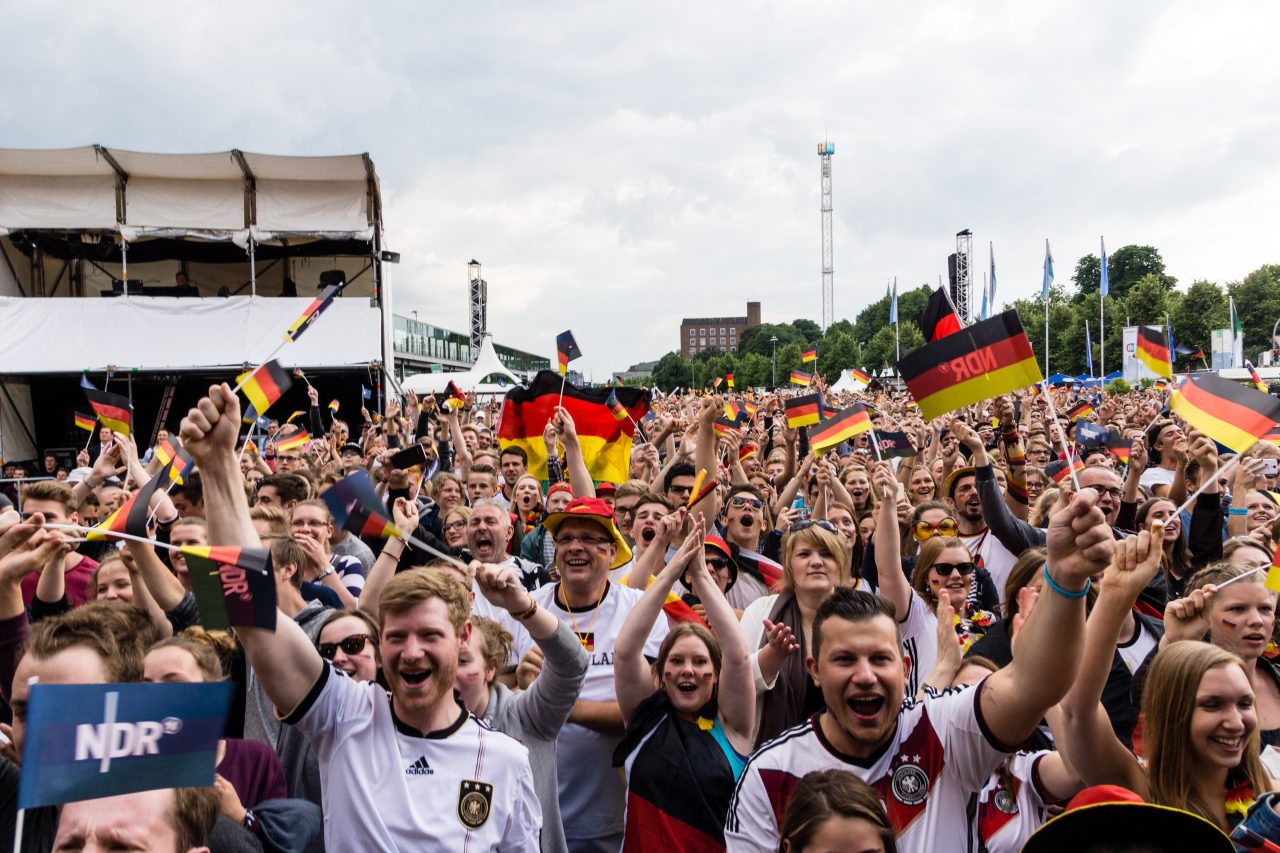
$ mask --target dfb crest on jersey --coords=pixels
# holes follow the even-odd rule
[[[492,802],[493,786],[486,783],[474,780],[463,780],[460,785],[457,813],[461,823],[470,829],[478,829],[486,822],[490,815]]]
[[[913,764],[903,764],[894,771],[891,782],[892,794],[902,803],[909,806],[919,805],[927,798],[929,790],[929,779],[924,770]]]

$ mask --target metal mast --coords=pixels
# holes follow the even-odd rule
[[[822,252],[822,328],[824,332],[834,321],[833,296],[833,249],[832,226],[832,158],[834,154],[834,144],[828,140],[818,145],[818,153],[820,157]]]
[[[478,357],[484,336],[487,332],[487,282],[481,278],[481,264],[473,258],[468,265],[470,285],[469,292],[470,337],[473,359]]]
[[[972,297],[972,280],[971,269],[972,247],[972,233],[968,228],[956,234],[955,273],[952,297],[957,312],[964,323],[974,320],[974,307]]]

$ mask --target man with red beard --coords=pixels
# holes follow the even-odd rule
[[[533,786],[526,747],[479,724],[452,694],[459,654],[470,638],[468,590],[448,573],[416,569],[399,573],[384,588],[379,603],[383,673],[390,692],[375,684],[354,682],[323,661],[311,640],[295,622],[279,613],[275,632],[241,626],[236,632],[250,664],[283,719],[306,734],[333,784],[323,786],[327,849],[332,852],[402,849],[538,851],[541,810]],[[210,542],[259,548],[235,458],[241,405],[226,383],[213,387],[182,422],[183,443],[203,472]],[[501,576],[506,587],[517,581],[509,574]],[[537,612],[533,605],[521,617]]]
[[[902,853],[974,848],[967,808],[971,793],[980,789],[1006,756],[1033,735],[1045,711],[1064,696],[1075,678],[1084,643],[1085,601],[1091,577],[1106,568],[1116,546],[1092,491],[1084,491],[1051,518],[1048,530],[1048,559],[1043,571],[1044,589],[1022,628],[1012,663],[971,688],[927,693],[922,702],[905,698],[906,675],[914,662],[904,657],[893,604],[873,594],[840,586],[820,607],[814,619],[808,671],[823,694],[826,709],[759,748],[741,774],[726,822],[727,851],[761,853],[779,850],[779,827],[796,784],[808,773],[831,769],[847,771],[869,783],[882,801]]]

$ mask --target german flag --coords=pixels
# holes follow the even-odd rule
[[[368,509],[362,506],[357,505],[352,507],[348,516],[342,527],[349,532],[353,533],[360,537],[387,538],[397,535],[398,529],[388,518],[375,512],[371,513]]]
[[[864,386],[869,384],[871,377],[867,374],[857,369],[851,369],[849,372],[852,379],[856,382],[863,384]]]
[[[1280,423],[1279,425],[1274,426],[1263,436],[1261,440],[1267,441],[1273,444],[1280,446]]]
[[[724,411],[726,420],[736,422],[742,418],[743,414],[742,407],[736,402],[725,403]]]
[[[92,432],[96,429],[96,417],[83,414],[79,412],[74,412],[74,423],[76,427]]]
[[[616,420],[621,421],[629,418],[629,414],[625,407],[619,402],[615,390],[611,390],[606,401],[606,405]]]
[[[919,326],[926,340],[930,342],[935,342],[947,336],[960,331],[961,327],[959,320],[948,299],[943,289],[940,287],[933,292],[918,319]]]
[[[1154,382],[1153,388],[1158,391],[1162,391],[1167,390],[1168,386],[1168,382],[1164,380],[1158,380]]]
[[[726,376],[727,386],[730,389],[734,389],[735,385],[734,380],[734,374],[729,372]]]
[[[619,388],[611,390],[631,418],[619,421],[609,411],[606,401],[610,392],[603,389],[584,389],[565,383],[562,404],[573,418],[588,470],[596,481],[623,482],[628,479],[629,461],[635,425],[649,410],[649,390],[641,388]],[[517,387],[508,392],[503,404],[498,434],[500,447],[519,446],[527,452],[529,473],[540,479],[546,478],[546,450],[542,437],[544,427],[554,413],[563,380],[553,371],[540,371],[528,387]]]
[[[282,452],[302,448],[312,440],[307,430],[301,428],[285,437],[278,440],[276,444],[277,452]]]
[[[327,408],[332,415],[337,414],[340,409],[340,404],[339,400],[335,398],[329,403]]]
[[[712,384],[714,389],[718,389],[723,382],[723,378],[717,376],[714,380]]]
[[[739,432],[739,428],[736,421],[725,418],[717,418],[713,424],[715,432],[722,435],[735,434]]]
[[[110,538],[112,534],[122,533],[147,538],[147,522],[150,515],[149,506],[151,498],[162,483],[168,484],[170,477],[170,466],[166,464],[160,472],[132,495],[113,513],[96,526],[85,531],[85,538],[90,541],[100,541]]]
[[[1078,455],[1073,455],[1069,461],[1057,460],[1050,462],[1045,469],[1045,473],[1056,483],[1060,483],[1071,476],[1073,471],[1077,473],[1083,470],[1085,466]]]
[[[465,393],[451,380],[446,384],[445,395],[447,400],[457,401],[459,407],[466,402],[466,398]]]
[[[1163,328],[1159,326],[1139,326],[1135,351],[1135,356],[1153,372],[1168,379],[1172,377],[1172,367],[1165,333]]]
[[[1095,412],[1094,408],[1088,400],[1082,400],[1067,410],[1066,414],[1071,422],[1092,416]]]
[[[343,281],[335,285],[331,285],[320,293],[286,331],[284,336],[287,341],[296,341],[318,318],[332,303],[336,296],[345,286],[347,282]]]
[[[82,379],[82,387],[86,398],[102,425],[126,437],[130,435],[133,412],[132,404],[127,397],[107,391],[99,390],[90,384],[87,379]]]
[[[756,417],[758,410],[758,405],[752,402],[748,401],[742,404],[748,418],[753,419]]]
[[[1255,387],[1260,391],[1264,393],[1268,393],[1268,388],[1266,384],[1262,379],[1253,364],[1249,361],[1245,359],[1244,365],[1249,372],[1252,381]]]
[[[175,448],[167,438],[157,446],[155,454],[162,464],[169,467],[169,475],[171,480],[179,485],[183,483],[183,474],[194,468],[194,459],[181,448]]]
[[[1194,377],[1188,376],[1177,386],[1170,400],[1170,408],[1191,426],[1237,453],[1246,453],[1254,443],[1264,437],[1280,420],[1280,400],[1251,388],[1247,388],[1211,373]]]
[[[287,373],[274,359],[251,371],[237,376],[237,382],[259,416],[263,415],[291,386],[292,381]]]
[[[818,356],[818,350],[817,346],[812,346],[802,352],[801,359],[803,363],[811,363],[816,361]]]
[[[790,374],[790,383],[805,387],[809,387],[813,380],[813,375],[799,371],[792,370]]]
[[[560,377],[566,376],[569,362],[583,355],[577,345],[571,330],[567,330],[557,335],[556,344]]]
[[[870,430],[871,426],[869,414],[864,405],[857,404],[809,429],[809,443],[814,452],[820,455],[858,434]]]
[[[290,424],[294,422],[297,418],[305,414],[305,410],[298,410],[289,415],[285,422],[286,424]]]
[[[926,421],[968,405],[1040,382],[1043,378],[1016,311],[1010,310],[961,330],[911,352],[897,363],[898,369]]]
[[[1268,570],[1265,586],[1272,591],[1280,591],[1280,547],[1278,547],[1276,553],[1273,557],[1272,563]]]
[[[1128,464],[1130,456],[1131,446],[1131,441],[1122,436],[1112,435],[1104,444],[1107,450],[1111,452],[1122,464]]]
[[[378,494],[368,473],[363,469],[359,469],[336,483],[321,494],[321,498],[329,508],[338,526],[352,532],[357,527],[362,531],[371,531],[375,535],[385,537],[405,535],[388,517],[386,505]]]
[[[821,419],[820,410],[822,404],[820,395],[816,393],[784,400],[784,407],[788,428],[794,429],[819,423]]]
[[[178,549],[186,558],[193,595],[196,599],[202,626],[210,630],[224,630],[230,627],[250,627],[273,631],[276,627],[277,604],[275,582],[269,550],[221,546],[185,546]]]

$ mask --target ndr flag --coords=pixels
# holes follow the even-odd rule
[[[592,477],[597,481],[622,482],[628,479],[632,443],[636,421],[642,419],[649,409],[649,390],[639,388],[583,389],[566,382],[563,386],[563,406],[574,420],[585,462]],[[498,435],[501,447],[519,446],[527,453],[529,473],[540,479],[546,479],[546,453],[542,431],[555,412],[563,380],[553,371],[540,371],[528,387],[517,387],[508,392],[503,404]],[[616,419],[605,402],[611,392],[631,418],[623,420]]]
[[[224,630],[230,627],[251,627],[275,631],[277,606],[274,574],[271,567],[270,552],[266,550],[225,546],[185,546],[178,549],[186,556],[192,590],[197,602],[202,627],[211,630]]]
[[[308,306],[286,331],[284,336],[287,341],[296,341],[318,318],[331,304],[340,291],[345,287],[347,282],[343,281],[337,284],[326,287]]]
[[[156,683],[76,685],[34,684],[30,689],[17,808],[26,809],[156,789],[209,786],[213,781],[218,742],[223,734],[232,684],[222,683]]]
[[[933,342],[909,353],[898,362],[898,370],[926,421],[968,405],[1040,382],[1043,378],[1016,310],[1009,310]]]

